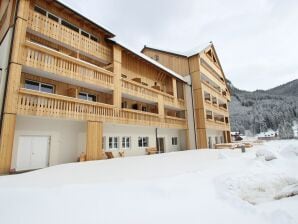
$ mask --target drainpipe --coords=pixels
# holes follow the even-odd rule
[[[160,150],[158,142],[158,128],[155,128],[156,144],[156,147],[159,154],[160,152]]]
[[[8,67],[7,68],[6,79],[5,83],[4,90],[3,102],[1,112],[0,129],[0,134],[2,131],[2,127],[3,121],[4,111],[6,100],[7,89],[9,76],[10,74],[9,75],[11,61],[13,45],[13,42],[15,34],[15,30],[17,18],[17,15],[19,7],[19,0],[17,0],[16,3],[16,8],[14,18],[13,30],[10,47]]]

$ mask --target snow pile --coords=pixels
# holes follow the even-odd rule
[[[61,165],[29,173],[17,175],[0,177],[0,223],[11,224],[53,224],[79,224],[83,223],[94,224],[102,223],[107,224],[117,223],[126,224],[143,223],[141,224],[162,223],[179,224],[183,223],[190,224],[194,223],[213,224],[237,223],[248,224],[290,224],[298,222],[298,198],[297,194],[298,178],[298,157],[278,156],[284,150],[289,151],[293,144],[298,146],[298,141],[275,141],[257,146],[243,154],[239,149],[231,150],[194,150],[157,155],[121,158],[104,161],[96,161]],[[256,152],[260,149],[266,149],[278,155],[276,160],[267,161],[256,157]]]
[[[260,157],[265,159],[266,161],[270,161],[274,159],[277,159],[277,156],[272,152],[266,149],[259,149],[258,151],[257,149],[256,156],[256,157]]]

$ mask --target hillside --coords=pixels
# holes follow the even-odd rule
[[[274,130],[286,128],[287,130],[293,121],[298,119],[298,81],[297,79],[269,90],[259,90],[251,92],[238,89],[229,81],[228,84],[232,94],[232,97],[230,105],[230,111],[231,127],[233,131],[241,131],[242,133],[246,130],[249,130],[254,134],[260,133],[261,131],[265,131],[270,128]]]

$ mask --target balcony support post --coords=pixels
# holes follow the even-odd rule
[[[87,121],[87,133],[86,152],[86,160],[98,160],[103,159],[103,153],[102,144],[103,128],[103,124],[102,122],[94,121]]]
[[[15,19],[14,27],[14,31],[12,44],[11,53],[9,60],[8,70],[7,77],[6,92],[4,98],[4,108],[2,116],[1,130],[0,145],[0,174],[5,174],[9,173],[11,165],[13,146],[15,129],[16,121],[16,116],[18,96],[18,92],[20,85],[22,65],[22,57],[23,53],[26,34],[28,15],[30,0],[20,0],[17,9],[17,15]]]
[[[113,48],[113,63],[114,69],[113,71],[115,75],[114,78],[114,86],[113,99],[113,103],[115,107],[120,109],[121,107],[121,73],[122,75],[121,68],[122,54],[121,47],[116,45],[114,45]]]

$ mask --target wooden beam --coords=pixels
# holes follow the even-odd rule
[[[8,174],[10,170],[11,166],[12,155],[14,138],[16,119],[16,115],[14,114],[4,114],[3,116],[3,120],[1,133],[0,146],[0,174]]]
[[[86,160],[98,160],[103,159],[102,139],[103,133],[103,124],[102,122],[92,121],[87,121],[87,131],[86,154]]]

